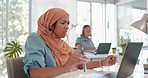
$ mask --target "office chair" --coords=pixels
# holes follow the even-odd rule
[[[8,78],[28,78],[28,77],[25,73],[23,69],[24,65],[23,61],[22,63],[23,57],[19,57],[17,58],[7,58],[6,61],[7,66]]]

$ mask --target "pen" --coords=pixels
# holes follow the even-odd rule
[[[86,72],[87,69],[86,64],[86,62],[83,66],[84,73],[85,72]],[[84,49],[82,47],[82,51],[81,54],[84,55]]]

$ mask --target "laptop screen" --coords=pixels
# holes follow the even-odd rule
[[[96,54],[108,54],[110,49],[111,43],[99,43],[99,45],[97,49]]]
[[[125,53],[122,59],[122,61],[120,65],[120,67],[118,71],[119,72],[111,72],[104,75],[100,77],[97,78],[125,78],[130,76],[133,72],[135,68],[135,66],[139,56],[143,43],[141,42],[132,42],[128,43],[128,44],[126,48]]]
[[[117,78],[121,78],[119,77],[125,78],[131,75],[133,72],[136,64],[141,50],[143,43],[141,42],[132,42],[128,43],[128,44],[126,48],[124,56],[123,56],[121,64],[117,75]]]

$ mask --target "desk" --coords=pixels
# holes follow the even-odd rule
[[[102,74],[106,74],[106,72],[99,71],[91,70],[88,69],[87,72],[83,72],[83,70],[81,70],[70,72],[60,75],[54,78],[99,78],[97,77],[104,75]]]
[[[83,70],[80,70],[67,73],[61,75],[56,77],[57,78],[98,78],[103,75],[113,71],[114,72],[118,72],[119,66],[121,62],[122,58],[123,57],[117,56],[117,63],[115,65],[111,66],[103,66],[103,70],[102,68],[96,68],[92,70],[88,69],[87,72],[84,73]],[[127,78],[148,78],[148,74],[144,74],[143,64],[137,64],[135,67],[133,74],[129,77]],[[95,56],[89,56],[88,54],[88,58],[96,58],[101,57],[99,55],[94,57]]]
[[[141,65],[137,64],[135,67],[133,74],[129,77],[127,78],[148,78],[148,74],[144,74],[144,72],[143,65]],[[117,63],[116,65],[110,66],[104,66],[102,70],[102,68],[95,68],[94,70],[98,71],[109,72],[114,71],[118,72],[119,66]]]
[[[98,78],[98,77],[108,73],[109,72],[114,71],[118,71],[118,65],[112,65],[114,66],[105,67],[104,65],[103,69],[101,68],[96,68],[92,70],[88,69],[87,72],[84,73],[83,70],[80,70],[67,73],[60,75],[54,78]],[[145,72],[140,68],[143,66],[139,65],[136,65],[135,69],[133,74],[129,77],[127,78],[148,78],[148,74],[144,74],[143,72]]]

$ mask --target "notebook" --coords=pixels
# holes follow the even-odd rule
[[[110,49],[111,43],[99,43],[97,50],[95,54],[108,54]]]
[[[139,56],[143,43],[141,42],[131,42],[129,43],[128,44],[126,48],[124,56],[123,56],[121,64],[119,69],[118,72],[111,72],[104,75],[100,77],[97,78],[125,78],[130,76],[133,72],[135,68],[135,66],[137,62]]]

